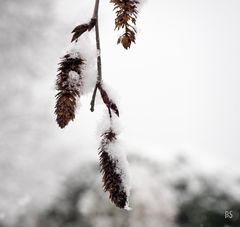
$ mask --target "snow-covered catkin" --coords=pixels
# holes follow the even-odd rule
[[[60,128],[64,128],[69,122],[69,121],[75,119],[76,101],[80,94],[82,83],[82,68],[84,64],[84,60],[81,57],[79,53],[69,53],[64,56],[59,64],[60,66],[58,72],[56,84],[56,88],[58,92],[56,96],[55,114],[57,115],[56,120]]]
[[[135,38],[136,31],[134,27],[136,23],[137,16],[138,12],[137,10],[139,2],[140,1],[134,0],[111,0],[110,2],[114,4],[114,10],[116,11],[115,28],[116,29],[124,29],[124,33],[119,37],[118,42],[122,44],[125,49],[131,48],[130,47],[132,42],[135,43],[136,36]]]
[[[100,160],[100,167],[102,175],[103,175],[102,178],[104,190],[109,192],[110,193],[109,197],[111,200],[117,207],[122,208],[128,208],[128,193],[126,188],[125,187],[122,176],[121,169],[119,169],[118,160],[111,156],[110,146],[115,143],[117,139],[116,134],[111,127],[107,131],[102,134],[102,138],[101,143],[99,148]]]

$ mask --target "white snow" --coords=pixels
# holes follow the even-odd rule
[[[71,83],[75,84],[77,80],[78,82],[79,78],[79,74],[78,73],[74,71],[70,71],[69,74],[69,78],[68,78],[70,83]]]
[[[110,144],[107,150],[109,154],[109,155],[112,159],[112,160],[116,161],[117,168],[116,171],[121,177],[123,185],[123,188],[127,195],[127,205],[123,208],[127,210],[131,210],[131,208],[129,206],[129,202],[131,186],[130,179],[129,168],[129,164],[127,160],[127,155],[123,146],[122,147],[122,143],[117,139],[118,140]]]
[[[80,93],[82,85],[81,77],[78,73],[74,71],[70,71],[68,77],[68,85],[70,88],[74,88],[74,89],[79,91]]]
[[[93,227],[100,227],[99,223],[104,223],[103,227],[122,226],[128,222],[128,226],[135,227],[143,227],[147,226],[154,227],[170,227],[174,226],[174,223],[176,211],[176,195],[172,190],[171,184],[165,180],[165,174],[170,170],[164,168],[165,171],[156,171],[161,169],[161,164],[153,162],[149,162],[148,158],[140,158],[140,159],[132,157],[131,160],[130,170],[132,174],[132,181],[133,189],[131,195],[131,203],[133,207],[131,213],[123,211],[120,211],[111,204],[108,199],[106,193],[100,190],[99,191],[100,176],[95,178],[91,184],[90,188],[79,198],[78,206],[79,210],[89,221]],[[81,170],[80,169],[80,174],[74,173],[79,177],[86,174],[81,174]],[[97,204],[101,204],[101,209],[96,205]]]
[[[94,36],[88,32],[87,32],[80,36],[80,37],[77,42],[72,43],[70,47],[68,48],[70,49],[68,52],[73,58],[78,57],[80,57],[85,61],[82,69],[83,85],[81,89],[81,93],[83,94],[87,94],[93,90],[95,86],[97,78],[97,61],[96,61],[98,54],[96,49],[94,40]]]
[[[128,201],[124,209],[128,210],[132,209],[129,206],[129,201],[131,186],[130,179],[130,175],[128,169],[129,169],[129,165],[127,159],[127,154],[126,154],[123,142],[119,140],[118,136],[121,132],[120,128],[119,119],[115,114],[112,114],[112,118],[110,120],[108,113],[109,112],[105,113],[102,121],[98,129],[99,134],[102,135],[102,134],[110,129],[115,133],[116,133],[117,140],[111,143],[106,147],[106,151],[107,151],[112,160],[116,161],[117,168],[116,171],[121,177],[123,185],[123,190],[126,192],[127,196],[127,201]]]
[[[67,54],[69,54],[71,58],[75,59],[78,58],[83,58],[79,50],[78,50],[74,45],[72,49],[71,47],[71,49],[67,51]]]
[[[98,122],[98,124],[96,132],[97,135],[101,135],[109,129],[110,127],[114,129],[114,132],[118,135],[122,132],[122,128],[119,119],[119,117],[115,115],[117,114],[112,113],[112,120],[110,120],[108,111],[106,110],[104,114],[103,115],[102,119]]]
[[[139,5],[138,3],[137,8],[138,12],[140,12],[141,11],[144,4],[147,4],[145,3],[149,0],[137,0],[139,1]]]
[[[104,80],[102,83],[102,86],[103,88],[107,93],[111,101],[112,100],[119,108],[119,105],[118,105],[121,100],[121,98],[119,94],[109,83]]]

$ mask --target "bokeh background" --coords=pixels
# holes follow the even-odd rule
[[[58,62],[69,46],[72,29],[80,23],[86,22],[92,15],[94,1],[74,0],[48,0],[36,1],[1,0],[0,5],[0,200],[0,226],[49,227],[139,227],[144,226],[155,227],[240,227],[240,171],[239,167],[240,151],[240,109],[239,102],[240,70],[239,66],[240,56],[240,2],[236,0],[177,0],[145,1],[140,10],[137,25],[138,31],[137,42],[128,52],[116,43],[118,32],[114,31],[114,19],[113,6],[107,1],[101,1],[100,10],[100,28],[104,81],[112,87],[119,98],[122,130],[121,139],[129,157],[133,189],[130,203],[133,210],[129,212],[114,208],[101,188],[101,178],[99,174],[97,149],[100,140],[96,135],[96,128],[102,116],[103,108],[99,99],[94,114],[89,111],[91,94],[81,98],[76,120],[63,130],[59,129],[55,121],[54,111],[55,93],[54,89]]]

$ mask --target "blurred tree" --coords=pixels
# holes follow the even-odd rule
[[[128,212],[119,209],[107,202],[105,194],[99,190],[101,182],[100,175],[96,180],[98,169],[95,164],[87,164],[70,176],[66,184],[66,187],[61,196],[49,209],[40,216],[37,226],[53,227],[57,226],[74,227],[80,226],[93,227],[143,227],[147,226],[152,227],[192,227],[196,226],[205,227],[235,227],[240,226],[239,221],[240,201],[233,197],[227,192],[217,185],[215,180],[210,177],[204,176],[194,173],[188,175],[185,171],[189,171],[188,163],[182,161],[166,166],[141,158],[132,155],[130,158],[133,186],[130,204],[134,210]],[[225,219],[224,214],[225,210],[234,212],[232,219]]]
[[[185,182],[185,186],[177,189],[181,198],[185,198],[179,203],[178,213],[176,217],[176,221],[179,227],[190,227],[194,226],[211,227],[236,227],[240,226],[240,201],[233,197],[230,193],[217,188],[216,181],[200,177],[199,180],[201,190],[193,194],[188,191]],[[229,211],[233,214],[225,217],[225,212]]]
[[[43,58],[44,59],[42,50],[46,36],[44,34],[50,24],[50,16],[51,9],[49,1],[31,1],[31,2],[24,0],[20,2],[16,0],[10,1],[0,1],[0,27],[1,31],[0,48],[1,52],[0,65],[1,80],[0,87],[1,96],[0,103],[1,108],[0,119],[2,123],[0,132],[1,142],[1,151],[8,150],[14,150],[17,148],[15,142],[16,141],[23,143],[23,137],[20,141],[21,136],[24,136],[26,131],[35,126],[36,118],[40,117],[38,114],[35,118],[33,115],[37,114],[36,111],[35,94],[34,89],[38,77],[42,76],[42,64],[44,64]]]
[[[37,225],[38,226],[53,227],[57,226],[74,227],[80,226],[101,227],[143,227],[147,226],[152,227],[172,227],[174,223],[175,205],[170,183],[164,180],[164,176],[157,163],[154,163],[144,159],[133,156],[129,158],[131,165],[131,170],[133,174],[133,189],[130,204],[133,208],[130,212],[117,208],[106,199],[107,195],[99,189],[101,185],[101,178],[96,164],[81,166],[80,170],[73,173],[66,183],[66,188],[60,197],[52,207],[42,214]]]
[[[1,58],[0,59],[0,73],[1,77],[0,90],[1,95],[0,102],[0,119],[1,123],[0,138],[0,177],[1,181],[0,185],[0,213],[3,219],[8,222],[13,220],[13,215],[19,212],[23,212],[23,205],[30,200],[31,194],[35,189],[27,190],[30,185],[29,180],[39,181],[34,174],[37,165],[33,163],[30,157],[34,156],[37,150],[47,146],[43,141],[47,136],[48,130],[46,126],[49,118],[47,112],[44,108],[46,100],[39,98],[39,88],[41,88],[41,79],[45,73],[46,64],[47,60],[45,56],[47,51],[46,42],[47,32],[52,23],[51,12],[51,1],[44,0],[42,1],[12,0],[10,1],[0,1],[0,28],[1,32],[0,43]],[[29,172],[33,173],[30,176]]]

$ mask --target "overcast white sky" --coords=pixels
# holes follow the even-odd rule
[[[139,14],[137,25],[138,30],[137,43],[127,51],[116,44],[117,32],[113,33],[114,23],[114,16],[111,4],[107,1],[101,1],[100,19],[103,63],[103,77],[120,96],[121,121],[124,129],[122,137],[130,149],[159,159],[172,158],[177,154],[190,156],[196,163],[209,170],[218,169],[238,172],[238,161],[240,157],[240,114],[239,99],[240,71],[239,67],[240,55],[240,1],[236,0],[181,0],[153,1],[149,0],[144,5]],[[66,0],[61,0],[56,12],[63,24],[73,24],[73,28],[80,21],[84,21],[87,17],[92,15],[92,8],[94,1],[88,2],[76,0],[71,4]],[[78,110],[83,115],[88,115],[87,110]],[[81,130],[80,126],[75,130]]]

